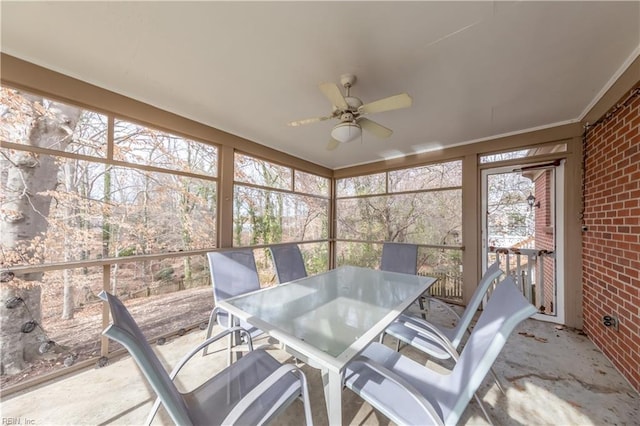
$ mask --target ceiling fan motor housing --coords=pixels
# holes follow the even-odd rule
[[[363,103],[360,99],[352,96],[348,96],[344,98],[351,111],[357,111],[357,110]]]
[[[348,106],[348,109],[344,110],[342,110],[334,105],[333,108],[334,113],[339,112],[343,113],[347,113],[351,112],[352,113],[357,114],[358,110],[358,109],[363,103],[360,99],[352,96],[345,96],[344,99]]]
[[[340,117],[340,121],[343,122],[353,122],[355,119],[355,117],[353,113],[349,112],[343,112]]]

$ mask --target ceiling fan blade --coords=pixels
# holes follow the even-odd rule
[[[331,116],[325,116],[323,117],[317,117],[299,120],[294,121],[287,123],[287,126],[294,127],[300,126],[313,123],[327,120],[333,117]]]
[[[326,149],[330,151],[334,150],[339,146],[340,142],[332,138],[331,138],[326,148]]]
[[[385,127],[373,121],[366,118],[358,118],[357,122],[363,129],[370,132],[376,136],[380,138],[387,138],[391,136],[393,132],[392,130]]]
[[[323,93],[331,102],[334,106],[341,110],[347,110],[349,107],[340,90],[336,84],[332,83],[322,83],[319,87]]]
[[[358,112],[361,114],[369,114],[404,108],[410,107],[412,104],[412,98],[406,93],[401,93],[403,94],[396,95],[365,104],[358,108]]]

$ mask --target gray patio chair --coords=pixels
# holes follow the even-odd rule
[[[300,250],[297,244],[287,244],[283,245],[278,245],[270,246],[269,248],[274,264],[279,283],[283,283],[306,277],[307,275],[305,264]]]
[[[455,326],[451,328],[440,326],[409,314],[401,314],[396,321],[391,324],[379,338],[382,344],[385,333],[397,338],[396,350],[399,350],[401,341],[437,359],[449,359],[451,354],[442,343],[443,340],[457,351],[469,327],[474,316],[490,286],[502,273],[499,262],[494,262],[484,273],[461,317],[447,304],[434,298],[428,303],[436,303],[442,306],[457,319]],[[501,391],[504,390],[492,369],[496,383]]]
[[[236,296],[260,289],[260,284],[252,248],[242,248],[230,250],[211,252],[207,253],[209,264],[215,305],[210,315],[206,337],[208,339],[211,335],[216,322],[225,329],[232,327],[228,313],[218,307],[218,302]],[[249,332],[252,338],[262,335],[262,331],[243,321],[238,324]],[[234,333],[227,346],[228,362],[231,363],[231,353],[236,335]],[[203,356],[208,355],[208,346],[203,349]]]
[[[457,362],[450,373],[442,374],[428,368],[377,342],[371,344],[347,366],[345,373],[345,386],[352,390],[395,423],[411,425],[424,424],[438,424],[455,425],[458,421],[505,344],[508,337],[518,324],[536,312],[536,308],[530,304],[514,284],[513,278],[509,277],[499,284],[493,293],[472,332],[459,358],[454,347],[448,346],[451,355]],[[491,421],[480,399],[475,396],[489,423]]]
[[[417,271],[418,246],[414,244],[389,242],[384,242],[382,252],[380,266],[380,270],[394,272],[416,275]],[[419,297],[417,302],[421,311],[424,311],[424,297]]]
[[[468,330],[472,320],[490,286],[502,273],[499,263],[495,261],[484,273],[462,315],[461,316],[446,303],[434,298],[432,302],[440,305],[457,318],[456,325],[450,328],[433,324],[421,318],[408,314],[401,314],[384,332],[396,338],[400,342],[404,342],[438,359],[450,359],[448,352],[437,342],[420,332],[425,330],[439,337],[439,340],[447,340],[454,348],[458,348],[465,334]]]
[[[292,364],[283,365],[266,352],[259,349],[253,350],[251,338],[248,332],[240,327],[230,328],[200,344],[183,357],[169,375],[127,309],[117,297],[104,291],[98,296],[108,303],[113,321],[103,332],[105,336],[124,345],[138,365],[158,397],[147,419],[147,425],[152,421],[161,402],[175,424],[184,425],[259,424],[268,423],[280,414],[297,398],[301,398],[304,405],[306,424],[312,424],[306,378],[301,370]],[[174,383],[175,377],[185,364],[205,347],[228,334],[235,332],[243,333],[247,339],[249,352],[238,361],[207,380],[190,392],[181,393]]]
[[[389,242],[384,242],[381,257],[380,270],[392,272],[396,272],[415,275],[417,274],[417,266],[418,246],[414,244]]]

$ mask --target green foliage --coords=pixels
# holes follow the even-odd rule
[[[118,257],[124,257],[131,256],[136,254],[136,250],[135,246],[132,246],[121,249],[118,253]]]
[[[366,243],[357,243],[352,242],[348,243],[339,243],[337,259],[337,265],[349,265],[366,267],[377,268],[379,265],[381,255],[382,245],[380,244]]]
[[[326,271],[328,268],[329,263],[328,254],[328,243],[315,243],[317,244],[303,245],[301,249],[307,271],[307,273],[311,275]]]

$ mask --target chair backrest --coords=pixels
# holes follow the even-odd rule
[[[519,323],[534,314],[537,310],[524,296],[517,288],[511,276],[498,284],[474,328],[457,362],[450,375],[444,376],[441,384],[446,390],[440,397],[441,408],[443,409],[443,419],[445,424],[457,424],[464,410],[494,363],[505,344],[508,337]]]
[[[413,244],[402,243],[384,242],[382,252],[380,270],[392,272],[396,272],[417,275],[417,263],[418,249],[417,245]]]
[[[308,276],[307,275],[305,264],[300,250],[297,244],[287,244],[281,245],[270,246],[269,249],[271,253],[279,283],[284,283]]]
[[[486,270],[479,282],[460,319],[455,326],[455,331],[451,343],[457,348],[482,301],[490,286],[503,272],[500,268],[500,264],[497,260]]]
[[[208,252],[208,257],[215,302],[256,290],[260,289],[260,284],[252,248],[244,248],[215,252]]]
[[[181,425],[188,425],[193,424],[182,396],[170,378],[169,375],[156,355],[127,309],[118,298],[103,290],[98,296],[108,303],[113,321],[103,332],[104,335],[115,341],[120,343],[126,348],[140,368],[156,393],[174,422]]]

